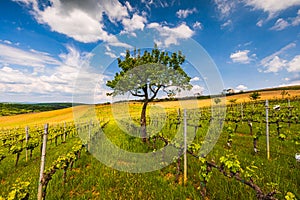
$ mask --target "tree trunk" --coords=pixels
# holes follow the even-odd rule
[[[148,103],[148,101],[145,101],[142,108],[140,123],[141,125],[141,133],[142,141],[145,142],[147,141],[147,137],[146,124],[146,111]]]

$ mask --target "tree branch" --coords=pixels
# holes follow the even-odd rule
[[[145,94],[138,94],[136,90],[134,94],[134,92],[130,90],[129,93],[130,91],[131,95],[139,97],[145,97]]]
[[[166,90],[167,86],[161,86],[163,87],[163,91],[168,94],[172,93]]]
[[[151,84],[149,87],[152,93],[155,93],[154,88],[153,90],[152,86],[156,86]]]
[[[151,87],[150,86],[150,90],[155,94],[150,98],[150,102],[151,101],[157,96],[158,92],[162,86],[163,85],[159,85],[156,90],[157,91],[153,91]]]

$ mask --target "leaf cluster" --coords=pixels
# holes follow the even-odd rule
[[[28,199],[29,195],[29,188],[30,182],[26,181],[22,181],[18,178],[14,184],[12,185],[11,190],[7,197],[4,197],[0,196],[0,200],[23,200]]]
[[[145,51],[142,56],[139,49],[137,56],[135,50],[134,56],[130,54],[129,50],[126,51],[126,55],[124,59],[118,58],[118,65],[121,70],[120,72],[116,73],[113,80],[107,81],[107,86],[113,89],[113,92],[108,94],[113,96],[120,95],[130,92],[134,96],[143,98],[149,101],[153,100],[157,96],[158,91],[162,90],[166,93],[171,96],[180,91],[180,89],[191,89],[190,80],[191,79],[184,71],[181,67],[185,60],[185,58],[180,51],[177,53],[173,52],[170,56],[167,51],[160,50],[155,46],[151,52]]]

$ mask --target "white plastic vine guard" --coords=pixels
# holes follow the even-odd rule
[[[276,105],[272,108],[275,110],[280,110],[280,105]]]
[[[300,162],[300,153],[296,153],[295,156],[297,162]]]

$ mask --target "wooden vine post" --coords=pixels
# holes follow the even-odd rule
[[[48,124],[45,124],[44,129],[43,141],[42,148],[41,162],[40,173],[39,181],[38,192],[38,200],[42,200],[43,191],[43,187],[42,182],[43,174],[45,167],[46,150],[47,141],[48,129]]]
[[[186,109],[184,109],[184,185],[186,185],[187,181],[187,118]]]

